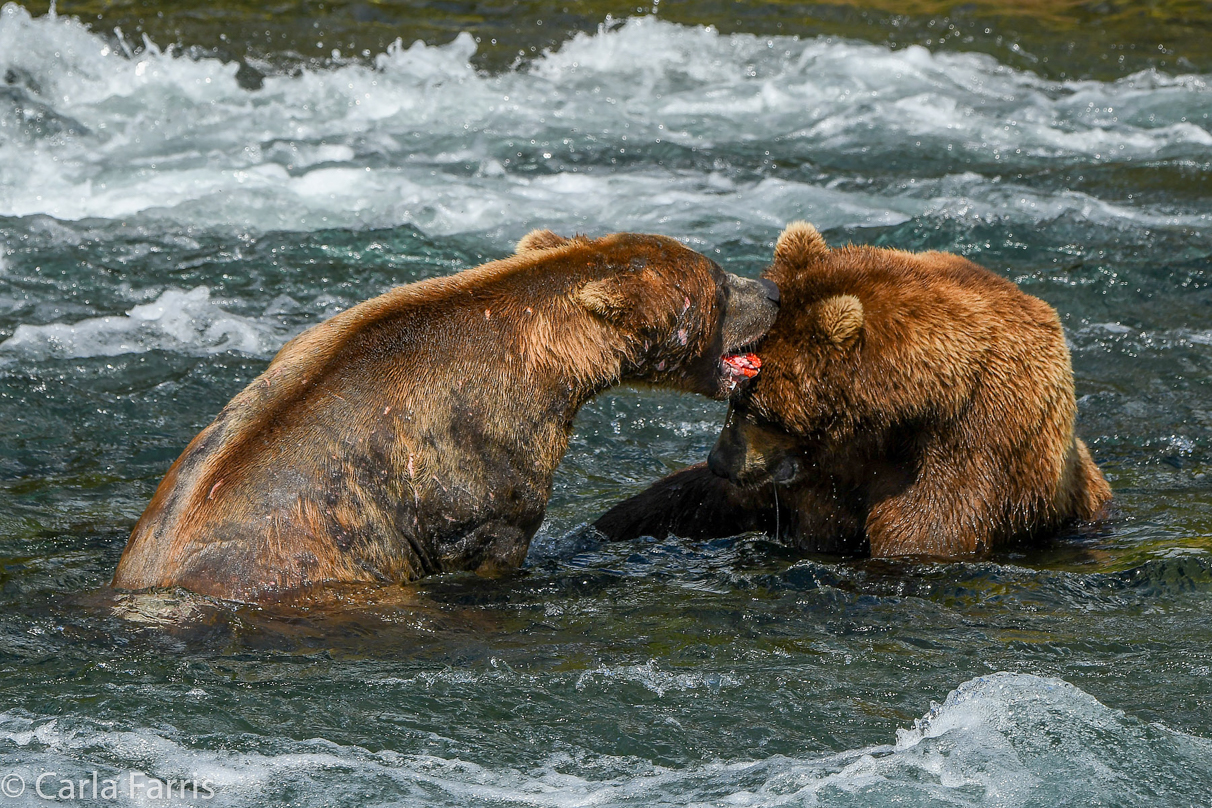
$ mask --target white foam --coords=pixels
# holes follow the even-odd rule
[[[997,211],[1013,220],[1039,222],[1038,204],[989,179],[964,180],[962,196],[915,186],[885,191],[846,190],[783,173],[762,178],[732,166],[729,160],[760,142],[784,151],[771,159],[855,161],[879,166],[886,155],[920,155],[936,161],[955,154],[1000,174],[1045,158],[1089,162],[1184,159],[1206,162],[1211,144],[1207,78],[1146,72],[1115,82],[1052,82],[999,64],[989,56],[888,48],[854,42],[719,34],[715,29],[678,26],[649,17],[574,38],[524,68],[494,76],[477,73],[469,63],[476,46],[467,33],[445,46],[395,45],[373,62],[268,77],[257,92],[240,88],[235,66],[146,47],[130,58],[71,18],[33,17],[12,2],[0,10],[0,68],[20,77],[16,88],[72,125],[46,136],[5,138],[0,145],[0,215],[46,214],[62,219],[152,217],[180,223],[259,229],[415,225],[435,235],[484,230],[518,234],[537,222],[570,230],[653,229],[719,240],[752,226],[780,227],[791,218],[811,217],[821,226],[888,224],[957,207]],[[1081,194],[1060,194],[1059,205],[1107,219],[1151,226],[1207,224],[1207,215],[1108,204]],[[651,154],[657,142],[716,156],[712,172],[663,167]]]
[[[699,672],[688,673],[662,670],[656,660],[650,660],[643,665],[600,666],[593,670],[587,671],[578,677],[575,688],[580,691],[592,687],[606,687],[618,682],[637,684],[659,696],[663,696],[670,691],[704,690],[713,693],[743,685],[744,681],[733,673]]]
[[[28,777],[39,771],[57,771],[68,777],[98,768],[103,776],[128,780],[135,770],[158,777],[209,781],[218,792],[211,806],[253,806],[280,799],[287,790],[302,804],[318,800],[339,804],[395,803],[421,806],[491,804],[563,807],[597,805],[737,806],[919,804],[998,806],[1067,804],[1187,804],[1201,798],[1212,742],[1144,723],[1109,708],[1065,681],[1022,674],[1000,673],[965,682],[908,729],[898,731],[895,743],[815,757],[717,761],[680,768],[656,765],[639,757],[611,757],[569,748],[523,769],[491,763],[491,749],[467,750],[466,759],[341,745],[322,739],[258,738],[252,751],[225,751],[170,727],[122,729],[80,717],[42,718],[0,712],[0,753],[13,762],[12,771]]]
[[[0,344],[0,353],[15,353],[38,358],[80,358],[139,353],[159,349],[204,355],[232,351],[259,356],[268,356],[285,341],[285,335],[270,322],[232,314],[210,299],[208,287],[200,286],[188,291],[168,289],[153,302],[134,306],[125,315],[92,318],[72,323],[54,323],[42,325],[19,325],[9,339]]]
[[[1212,330],[1196,330],[1186,327],[1156,330],[1138,330],[1117,322],[1105,322],[1085,325],[1069,333],[1071,348],[1075,351],[1108,352],[1137,356],[1146,353],[1154,353],[1193,348],[1202,351],[1208,346],[1212,346]]]

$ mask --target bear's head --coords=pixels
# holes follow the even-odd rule
[[[870,412],[856,389],[861,384],[859,360],[869,337],[863,302],[855,292],[864,285],[855,283],[854,252],[831,251],[817,230],[803,221],[790,224],[777,241],[773,263],[763,277],[777,283],[783,295],[779,317],[759,347],[762,369],[760,377],[733,396],[724,428],[707,461],[713,472],[738,484],[792,483],[804,472],[805,456],[814,449],[841,442],[854,435],[861,422],[880,414]],[[904,255],[893,251],[879,251],[891,255]]]
[[[544,229],[527,234],[517,245],[519,256],[538,251],[565,251],[569,260],[587,267],[570,290],[572,301],[602,326],[602,338],[622,347],[617,380],[670,387],[723,400],[757,374],[760,363],[750,350],[767,332],[777,316],[780,294],[775,281],[745,279],[723,271],[715,262],[674,240],[663,236],[622,233],[591,240],[580,237],[566,239]]]

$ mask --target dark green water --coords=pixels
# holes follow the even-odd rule
[[[153,39],[219,49],[186,55],[139,48],[9,4],[0,25],[0,463],[0,778],[15,773],[28,787],[0,804],[37,805],[36,776],[117,778],[127,805],[132,778],[209,781],[216,794],[176,805],[1207,805],[1212,786],[1212,200],[1212,99],[1205,53],[1183,44],[1211,19],[1197,7],[1166,6],[1147,20],[1114,6],[1071,41],[1076,12],[1031,23],[979,8],[946,18],[989,21],[971,41],[935,43],[931,10],[901,18],[873,9],[746,6],[711,31],[683,4],[597,30],[596,6],[574,6],[550,40],[522,36],[550,13],[533,5],[465,21],[463,7],[426,5],[408,19],[432,44],[384,49],[390,21],[344,22],[372,56],[316,62],[299,34],[274,47],[249,45],[254,11],[169,9]],[[178,594],[117,597],[103,591],[132,525],[180,448],[300,329],[389,287],[501,257],[526,230],[659,232],[679,237],[743,275],[760,272],[784,223],[812,219],[831,241],[963,252],[1060,310],[1074,356],[1082,433],[1115,489],[1115,514],[1040,551],[963,564],[912,564],[799,557],[757,535],[706,543],[599,544],[584,525],[615,501],[707,453],[723,417],[722,405],[677,394],[614,390],[583,410],[544,525],[522,572],[497,582],[461,575],[435,577],[369,608],[320,605],[277,614]],[[276,36],[345,12],[286,5],[269,15]],[[140,6],[84,8],[98,32],[130,21]],[[1122,63],[1097,50],[1137,31],[1139,47]],[[251,55],[261,79],[230,59]],[[510,68],[518,46],[537,51]]]

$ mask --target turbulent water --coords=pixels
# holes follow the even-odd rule
[[[729,34],[642,17],[610,23],[499,73],[477,71],[470,34],[443,45],[398,45],[365,59],[282,69],[251,90],[235,64],[100,34],[67,17],[35,16],[13,3],[0,10],[0,513],[0,788],[15,774],[27,787],[0,805],[42,805],[34,784],[59,795],[63,780],[114,780],[120,803],[147,804],[150,779],[204,784],[174,805],[739,805],[1204,806],[1212,788],[1212,211],[1211,76],[1154,68],[1108,80],[1050,80],[981,54],[889,48],[853,40]],[[810,219],[833,241],[960,251],[1058,308],[1074,355],[1082,433],[1116,491],[1110,520],[1066,535],[1047,549],[970,564],[914,564],[799,557],[762,537],[601,545],[584,525],[610,504],[706,453],[722,420],[723,405],[667,392],[617,390],[585,409],[524,571],[500,581],[441,575],[370,606],[267,612],[170,594],[118,597],[103,590],[131,527],[172,459],[293,333],[385,288],[500,258],[526,230],[659,232],[680,238],[742,275],[760,271],[783,224]]]

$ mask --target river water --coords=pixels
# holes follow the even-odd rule
[[[43,805],[33,786],[58,795],[62,778],[117,780],[120,804],[411,806],[729,805],[1207,806],[1212,787],[1212,95],[1207,64],[1137,52],[1133,59],[1030,63],[1030,46],[887,43],[895,19],[867,39],[770,32],[741,18],[720,29],[643,14],[566,32],[524,58],[493,65],[485,31],[446,35],[317,61],[299,43],[239,63],[219,50],[171,48],[9,3],[0,12],[0,541],[0,776],[17,775],[28,788],[0,805]],[[1058,308],[1074,355],[1082,433],[1116,491],[1113,516],[1040,550],[969,563],[921,564],[798,556],[762,537],[601,545],[585,525],[612,503],[706,454],[723,419],[723,404],[666,392],[613,390],[583,410],[544,524],[522,572],[499,581],[441,575],[368,605],[316,604],[277,614],[173,593],[131,598],[104,591],[128,533],[172,459],[293,333],[386,288],[500,258],[531,227],[595,234],[626,229],[675,235],[741,275],[760,272],[784,223],[811,219],[831,241],[959,251]],[[148,778],[206,783],[213,796],[148,799]]]

